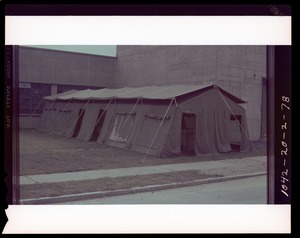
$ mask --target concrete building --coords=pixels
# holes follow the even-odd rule
[[[20,114],[31,114],[42,96],[58,93],[72,89],[99,88],[107,87],[112,88],[154,85],[163,85],[186,84],[194,85],[205,84],[216,84],[248,103],[244,105],[247,114],[250,136],[251,140],[258,140],[266,131],[266,116],[265,107],[266,85],[264,84],[266,76],[266,46],[145,46],[117,46],[117,57],[108,57],[25,47],[20,47],[19,53],[20,69],[19,73],[20,81]],[[21,127],[31,126],[22,116]],[[26,100],[30,101],[29,110],[25,108]],[[27,98],[22,104],[21,99]],[[25,90],[30,93],[26,95]]]

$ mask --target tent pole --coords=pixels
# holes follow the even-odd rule
[[[48,110],[47,108],[47,111],[41,119],[37,125],[37,129],[39,127],[41,123],[45,118],[47,114],[52,108],[52,107],[56,101],[57,100],[56,97]]]
[[[72,100],[72,98],[71,98],[66,105],[61,111],[57,117],[57,118],[54,119],[52,124],[49,129],[48,132],[51,132],[52,131],[55,124],[63,113],[69,104]]]
[[[229,109],[232,114],[237,121],[240,127],[243,131],[246,137],[249,141],[258,155],[261,156],[257,149],[256,148],[251,140],[248,136],[245,130],[239,121],[230,107],[223,96],[221,92],[217,89],[216,88],[217,92],[218,92],[225,103],[226,105]]]
[[[30,117],[32,119],[33,116],[41,104],[43,100],[43,98],[42,98],[33,112]]]
[[[76,123],[73,123],[72,125],[73,127],[73,124],[75,124],[76,127],[77,122],[82,114],[85,110],[91,99],[91,96],[88,101],[85,105],[84,108],[78,116],[75,122]],[[69,127],[67,125],[63,133],[63,135],[64,135],[66,131]]]
[[[156,132],[156,133],[153,138],[150,145],[149,146],[147,151],[143,159],[143,163],[144,162],[155,140],[162,125],[165,120],[166,117],[168,112],[169,112],[171,106],[173,102],[174,100],[175,102],[175,98],[172,98],[172,99],[167,109],[161,122]]]
[[[104,114],[107,110],[109,106],[113,100],[113,98],[111,98],[109,102],[106,106],[104,110],[100,116],[97,120],[93,127],[94,129],[95,127],[104,115]],[[83,143],[86,143],[86,141],[83,141]],[[94,103],[94,100],[93,101]]]

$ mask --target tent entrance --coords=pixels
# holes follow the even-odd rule
[[[240,151],[241,141],[242,138],[241,133],[241,120],[242,116],[237,114],[231,114],[230,117],[230,144],[232,151]]]
[[[195,155],[195,149],[196,129],[196,114],[194,113],[184,113],[182,114],[181,133],[181,154],[186,155]]]
[[[75,129],[74,130],[74,134],[73,132],[72,137],[77,137],[80,130],[81,125],[84,117],[85,109],[79,109],[78,118],[78,119],[76,123]]]
[[[102,127],[104,123],[106,112],[106,110],[100,109],[98,114],[97,121],[97,122],[94,128],[90,141],[96,141],[98,138],[100,134]]]

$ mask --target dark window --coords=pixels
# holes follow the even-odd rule
[[[22,114],[41,114],[42,112],[43,106],[42,97],[47,96],[51,95],[51,86],[47,84],[42,84],[34,83],[28,84],[30,83],[21,83],[19,86],[19,113]]]

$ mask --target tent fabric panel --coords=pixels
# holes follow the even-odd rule
[[[214,137],[216,141],[215,140],[216,151],[219,152],[230,152],[231,150],[229,133],[230,119],[230,112],[224,103],[223,101],[223,104],[221,100],[219,103],[217,99],[216,101],[215,106],[215,116],[214,114],[215,122],[215,135]]]
[[[70,120],[69,120],[67,125],[63,133],[66,137],[72,137],[73,134],[76,126],[76,124],[79,118],[79,115],[80,109],[84,109],[85,104],[83,103],[72,102],[73,104],[72,111],[70,116]]]
[[[62,135],[65,129],[68,124],[69,119],[70,120],[72,109],[72,104],[70,100],[69,101],[63,102],[57,102],[56,114],[52,121],[51,126],[49,129],[49,131],[51,134]]]
[[[60,110],[62,110],[64,103],[60,103],[57,101],[56,100],[50,109],[49,107],[48,113],[45,114],[45,118],[43,119],[46,124],[45,127],[45,131],[48,131],[46,132],[51,133],[52,130],[55,126],[55,122],[57,119],[60,112]]]
[[[110,103],[106,110],[104,123],[103,123],[101,131],[99,137],[98,135],[97,143],[105,143],[106,140],[108,136],[110,124],[113,119],[115,109],[115,105],[112,103]],[[106,104],[103,108],[104,109],[106,108]]]
[[[147,117],[143,120],[143,123],[136,141],[136,145],[142,146],[149,149],[149,145],[150,147],[153,140],[152,148],[156,150],[161,146],[161,143],[166,132],[168,122],[164,121],[163,122],[161,127],[160,129],[159,127],[161,123],[161,120],[156,119]],[[156,137],[155,136],[156,132],[159,129],[159,130]]]
[[[175,108],[174,102],[170,106],[171,100],[167,103],[156,105],[146,104],[140,105],[139,109],[138,118],[137,116],[135,131],[132,137],[132,149],[141,152],[146,153],[157,156],[160,156],[161,152],[162,152],[167,139],[167,135],[170,129]],[[163,121],[164,115],[165,119]]]
[[[166,132],[166,142],[160,155],[160,157],[173,157],[179,155],[181,152],[180,148],[181,144],[180,142],[181,132],[181,119],[182,111],[181,111],[176,107],[172,117],[171,116],[170,123],[170,128],[168,132],[167,134]]]
[[[82,122],[77,138],[78,139],[85,141],[89,141],[91,137],[97,122],[98,118],[99,110],[104,107],[104,108],[106,107],[98,103],[90,102],[87,106],[85,110],[84,116]]]

